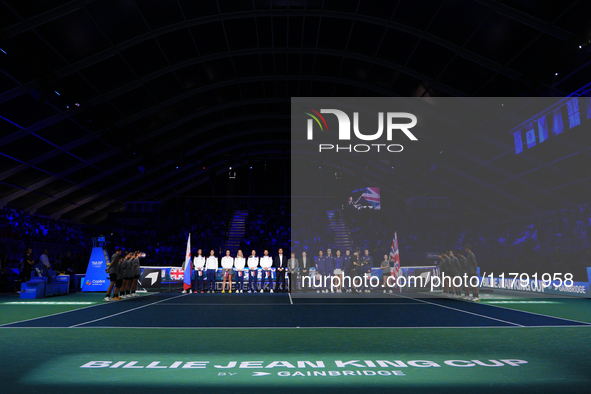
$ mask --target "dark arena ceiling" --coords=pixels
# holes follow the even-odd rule
[[[291,96],[399,96],[470,97],[567,96],[589,83],[591,56],[591,1],[481,0],[263,0],[243,1],[213,0],[79,0],[68,2],[45,0],[0,0],[0,204],[67,220],[95,223],[105,219],[106,213],[123,209],[124,201],[149,200],[164,201],[191,190],[227,168],[257,160],[290,160],[289,104]],[[578,204],[591,193],[590,138],[590,131],[562,134],[546,146],[516,155],[506,133],[481,133],[465,141],[448,141],[439,147],[444,153],[437,157],[437,171],[407,165],[399,198],[430,194],[452,196],[462,207],[489,211],[487,216],[502,219]]]

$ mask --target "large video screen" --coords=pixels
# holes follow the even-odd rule
[[[352,191],[352,195],[349,199],[349,203],[355,208],[359,210],[364,209],[381,210],[380,193],[380,187],[363,187]]]

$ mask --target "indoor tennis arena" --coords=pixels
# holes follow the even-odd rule
[[[0,0],[0,389],[0,393],[128,392],[135,393],[209,392],[214,393],[588,393],[591,388],[591,110],[591,3],[584,1],[539,2],[526,0],[25,0]]]

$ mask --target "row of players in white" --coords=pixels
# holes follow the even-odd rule
[[[231,269],[236,270],[241,270],[245,271],[258,269],[259,265],[263,270],[267,271],[271,269],[273,265],[273,258],[268,255],[268,250],[264,250],[264,256],[260,257],[256,256],[256,250],[252,251],[251,256],[248,257],[248,261],[244,258],[241,250],[238,251],[238,254],[235,258],[231,257],[229,249],[226,252],[226,256],[222,257],[221,262],[222,269],[227,270]],[[215,256],[214,250],[210,250],[210,255],[206,259],[202,254],[202,250],[198,249],[198,255],[193,258],[193,266],[196,271],[216,270],[219,268],[218,257]],[[242,289],[235,291],[242,293]]]

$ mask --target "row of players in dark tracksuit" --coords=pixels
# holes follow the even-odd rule
[[[470,244],[465,244],[464,250],[452,251],[446,251],[439,254],[439,263],[440,273],[442,280],[443,294],[453,298],[460,298],[479,302],[479,295],[478,286],[471,285],[470,279],[477,276],[478,265]],[[445,281],[444,276],[453,278],[458,277],[462,277],[462,282],[460,286],[453,285],[453,281]],[[462,287],[464,287],[465,296],[462,296]],[[470,297],[470,286],[472,289],[472,297]]]
[[[352,254],[346,249],[344,256],[339,249],[333,256],[331,249],[327,249],[326,255],[321,251],[314,258],[314,264],[316,272],[320,274],[322,278],[335,277],[339,278],[338,282],[338,286],[335,290],[331,289],[330,292],[335,292],[340,293],[344,290],[350,293],[354,291],[361,293],[361,292],[370,293],[370,288],[365,281],[361,281],[362,285],[357,288],[349,282],[343,280],[345,276],[350,277],[359,277],[370,276],[373,265],[373,258],[369,255],[369,251],[367,248],[362,255],[357,251]],[[316,292],[329,293],[328,287],[323,284],[320,288],[316,288]],[[302,265],[306,265],[305,260],[305,251],[302,255]],[[303,270],[306,276],[309,271]]]
[[[137,297],[136,291],[141,272],[140,259],[144,255],[139,251],[129,253],[124,256],[122,249],[117,249],[111,258],[111,262],[105,271],[109,274],[110,283],[104,301],[109,301]],[[113,295],[111,297],[111,291],[113,291]]]
[[[252,250],[251,254],[246,260],[240,249],[234,259],[228,249],[221,260],[222,274],[223,278],[222,293],[226,293],[226,281],[228,285],[228,292],[232,293],[232,276],[236,279],[236,292],[242,293],[244,289],[244,273],[249,272],[249,278],[247,288],[249,293],[266,291],[268,283],[270,293],[280,291],[286,292],[285,273],[289,275],[290,288],[295,282],[297,272],[300,272],[302,279],[309,274],[311,268],[315,268],[316,272],[323,277],[337,276],[341,278],[337,289],[330,292],[343,292],[343,275],[355,275],[362,276],[371,272],[373,261],[367,249],[364,256],[360,257],[357,252],[351,255],[348,249],[342,257],[339,250],[334,257],[328,248],[326,257],[321,250],[311,261],[303,251],[301,258],[297,259],[294,252],[288,260],[280,247],[277,257],[271,257],[268,250],[264,250],[264,255],[260,257],[256,255],[256,250]],[[192,289],[184,292],[209,293],[215,292],[215,284],[217,271],[219,267],[218,259],[215,255],[215,251],[211,250],[207,258],[202,255],[202,250],[198,249],[198,255],[193,258],[194,279],[192,283]],[[328,292],[327,286],[319,285],[316,291]],[[271,268],[275,268],[276,278],[274,289]],[[260,267],[262,273],[261,282],[259,286],[258,271]],[[351,288],[346,292],[353,292]],[[369,293],[369,288],[364,291]]]

